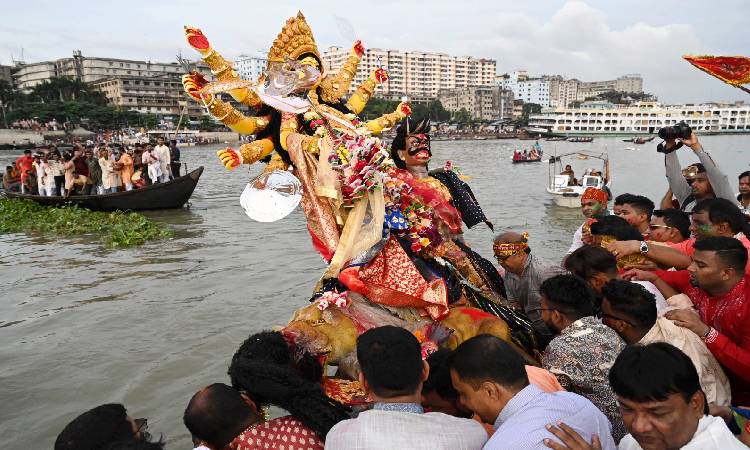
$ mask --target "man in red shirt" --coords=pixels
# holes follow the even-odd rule
[[[16,160],[15,164],[20,174],[21,184],[21,192],[26,194],[27,181],[28,177],[34,173],[33,166],[34,159],[31,155],[31,150],[26,149],[28,150],[24,150],[24,155],[20,157]]]
[[[666,242],[667,246],[647,245],[643,248],[642,244],[637,241],[628,241],[611,243],[608,249],[619,258],[640,252],[650,259],[663,267],[673,267],[677,269],[686,269],[690,263],[689,257],[694,254],[694,245],[702,239],[715,236],[732,237],[740,241],[750,254],[750,240],[745,236],[744,232],[747,227],[747,222],[744,215],[735,204],[725,199],[715,198],[700,201],[694,208],[692,214],[692,222],[689,229],[694,237],[678,243]],[[750,275],[750,264],[745,267],[746,274]]]
[[[665,316],[677,325],[691,330],[703,339],[708,348],[726,370],[731,385],[733,404],[745,405],[750,403],[750,276],[746,275],[744,270],[748,260],[747,250],[737,239],[726,237],[709,237],[697,241],[694,246],[694,253],[688,270],[647,272],[635,270],[625,273],[625,278],[652,281],[667,298],[677,293],[686,294],[691,300],[695,309],[681,309],[669,311]]]

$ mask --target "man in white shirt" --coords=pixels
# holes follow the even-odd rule
[[[429,375],[429,365],[421,358],[421,347],[415,336],[401,327],[385,326],[368,330],[357,339],[357,356],[361,370],[359,380],[375,402],[374,407],[359,414],[357,418],[342,421],[335,425],[326,436],[325,448],[329,450],[393,450],[400,449],[433,450],[480,450],[487,439],[487,433],[479,422],[469,419],[459,418],[436,412],[425,413],[420,405],[422,385]]]
[[[599,246],[587,245],[578,249],[566,257],[564,264],[565,269],[583,279],[589,284],[599,298],[601,300],[602,289],[606,284],[615,279],[621,279],[617,266],[617,261],[615,256],[607,250]],[[668,305],[665,298],[653,283],[645,281],[632,281],[642,286],[652,294],[654,295],[656,304],[657,312],[661,315],[665,312]]]
[[[677,348],[664,342],[645,345],[631,345],[620,354],[609,373],[610,384],[620,403],[624,422],[630,434],[626,435],[618,446],[618,450],[671,449],[694,450],[748,450],[730,431],[723,419],[707,415],[708,409],[695,367],[689,358]],[[557,450],[594,450],[603,448],[596,440],[590,439],[567,426],[557,425],[561,428],[551,427],[551,431],[565,444],[549,441],[547,447]]]
[[[159,160],[161,174],[159,177],[159,182],[165,182],[169,181],[170,177],[171,169],[171,164],[170,149],[165,143],[163,138],[158,138],[157,143],[153,150]]]
[[[709,404],[727,406],[731,405],[731,392],[729,382],[721,366],[698,335],[686,328],[678,326],[665,317],[658,318],[654,297],[639,285],[621,280],[614,280],[603,287],[602,322],[614,330],[628,344],[639,344],[644,345],[654,342],[666,342],[680,349],[690,358],[697,370],[701,387]]]

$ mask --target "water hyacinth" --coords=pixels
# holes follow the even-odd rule
[[[171,237],[174,233],[164,225],[154,222],[141,214],[129,212],[96,212],[75,206],[55,207],[47,207],[28,200],[10,199],[0,199],[0,233],[34,232],[67,237],[81,235],[97,235],[105,245],[113,247],[124,247],[139,246],[150,240]]]

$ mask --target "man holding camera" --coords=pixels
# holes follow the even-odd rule
[[[736,203],[736,199],[727,177],[717,166],[708,153],[704,151],[696,135],[686,123],[682,122],[674,126],[659,129],[659,137],[666,141],[658,146],[657,151],[665,153],[666,176],[671,190],[679,202],[680,210],[690,213],[698,200],[713,198],[723,198]],[[686,145],[693,150],[701,163],[694,165],[695,170],[690,170],[687,176],[683,175],[676,152],[682,145]]]

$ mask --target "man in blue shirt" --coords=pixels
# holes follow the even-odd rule
[[[546,426],[562,421],[575,430],[589,443],[595,434],[599,439],[604,450],[615,450],[616,446],[611,434],[611,425],[605,416],[588,400],[576,394],[565,392],[546,393],[529,383],[522,357],[508,344],[493,336],[481,335],[465,341],[455,350],[451,363],[451,377],[454,386],[459,393],[463,404],[478,415],[484,422],[493,424],[495,432],[482,449],[487,450],[513,449],[518,450],[547,449],[544,440],[556,439]]]

